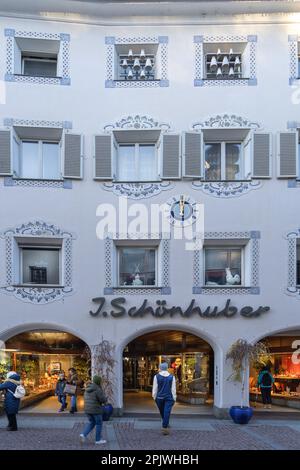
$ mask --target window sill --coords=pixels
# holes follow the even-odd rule
[[[112,288],[115,289],[130,289],[128,288],[141,289],[145,288],[148,289],[161,289],[162,287],[150,285],[138,285],[140,286],[134,285],[126,285],[124,286],[117,286]]]
[[[156,180],[141,180],[137,181],[137,180],[132,181],[122,180],[113,180],[113,183],[116,184],[147,184],[154,183],[152,184],[159,183],[163,180],[162,179],[158,179]]]
[[[118,78],[113,80],[115,82],[119,82],[134,83],[139,82],[137,83],[154,82],[160,82],[160,79],[143,79],[137,80],[135,79],[129,80],[122,78]]]
[[[60,80],[63,78],[60,76],[54,76],[36,75],[31,75],[19,74],[15,73],[14,76],[17,77],[35,78],[42,79],[55,79]]]
[[[62,178],[56,178],[58,179],[52,178],[54,179],[48,178],[29,178],[13,176],[12,179],[16,181],[33,181],[42,182],[40,181],[49,182],[62,182],[65,180]]]
[[[40,284],[13,284],[12,287],[19,288],[36,288],[40,289],[43,288],[47,289],[51,288],[51,289],[55,288],[56,289],[62,289],[66,286],[62,285]]]
[[[171,287],[145,286],[123,286],[121,287],[108,287],[104,288],[104,295],[159,295],[171,295]]]

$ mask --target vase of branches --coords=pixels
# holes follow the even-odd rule
[[[236,424],[247,424],[250,420],[253,414],[253,408],[245,405],[245,395],[246,373],[247,372],[249,363],[261,363],[263,357],[269,357],[269,352],[266,344],[260,342],[255,344],[252,344],[243,339],[239,339],[234,343],[232,344],[227,353],[226,360],[232,360],[232,373],[228,378],[228,380],[241,383],[241,396],[240,405],[231,407],[229,413],[231,417]]]
[[[92,347],[93,367],[93,374],[101,376],[101,384],[108,401],[103,407],[103,416],[102,414],[103,421],[108,421],[113,414],[113,410],[115,383],[115,367],[116,363],[115,354],[115,345],[111,342],[106,340],[102,340],[99,344]]]

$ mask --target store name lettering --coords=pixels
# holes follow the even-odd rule
[[[224,308],[220,310],[217,306],[213,307],[209,306],[203,309],[195,304],[195,299],[191,300],[189,305],[185,310],[179,306],[168,307],[166,300],[156,300],[156,307],[148,305],[148,301],[146,298],[139,307],[134,306],[127,309],[124,306],[126,299],[122,297],[115,298],[110,301],[111,306],[114,309],[109,311],[104,310],[104,306],[106,301],[105,297],[98,297],[91,300],[99,305],[96,311],[90,311],[89,314],[93,317],[106,317],[110,316],[114,318],[121,318],[127,316],[134,318],[138,318],[150,315],[157,318],[168,317],[173,317],[177,315],[188,318],[194,315],[206,318],[221,318],[219,317],[231,318],[239,315],[248,318],[255,318],[260,316],[270,310],[270,306],[260,306],[256,308],[249,306],[245,306],[240,309],[231,305],[231,299],[227,300]]]

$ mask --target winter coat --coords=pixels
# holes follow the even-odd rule
[[[65,384],[66,386],[67,380],[65,379],[58,379],[55,390],[55,395],[59,396],[64,395],[65,395],[64,388],[65,390]]]
[[[19,410],[20,403],[20,399],[14,397],[13,393],[15,393],[15,391],[18,385],[20,385],[20,375],[18,374],[14,374],[8,379],[6,379],[4,383],[0,384],[0,391],[6,391],[4,403],[4,410],[5,410],[7,414],[17,414]]]
[[[272,388],[272,386],[275,380],[271,373],[269,371],[263,370],[265,371],[261,371],[258,378],[257,386],[261,388]],[[264,378],[262,377],[266,374],[268,374],[270,376],[270,380],[269,381],[271,382],[270,385],[264,385],[263,382]]]
[[[76,385],[76,391],[75,395],[77,395],[79,391],[79,387],[80,383],[77,373],[70,373],[67,379],[67,383],[72,385]]]
[[[102,414],[103,412],[102,406],[107,400],[101,387],[95,384],[96,383],[91,383],[89,384],[88,384],[84,393],[84,409],[85,413],[90,414]]]

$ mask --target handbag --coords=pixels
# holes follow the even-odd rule
[[[75,385],[70,384],[66,384],[64,389],[64,393],[65,393],[69,395],[75,395],[76,393],[77,386]]]

